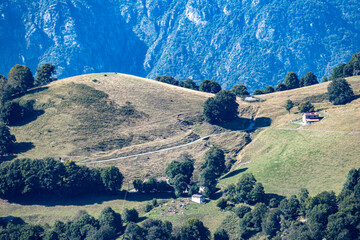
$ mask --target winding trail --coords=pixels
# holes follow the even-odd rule
[[[78,163],[80,165],[100,163],[108,162],[113,161],[130,158],[142,156],[161,152],[180,148],[185,147],[203,140],[207,140],[211,137],[226,134],[238,132],[247,132],[258,129],[273,129],[280,130],[301,131],[305,131],[324,132],[345,133],[360,133],[360,131],[352,131],[330,130],[313,129],[293,128],[287,128],[265,127],[254,127],[255,125],[255,121],[252,121],[247,129],[230,131],[208,135],[188,143],[183,144],[171,147],[161,149],[142,153],[125,156],[108,159],[102,160],[91,161]]]

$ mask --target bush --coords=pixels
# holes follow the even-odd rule
[[[137,222],[139,219],[139,215],[137,210],[133,208],[131,209],[129,209],[125,208],[123,215],[126,222]]]
[[[153,205],[151,204],[147,204],[145,207],[145,211],[146,213],[150,212],[153,208]]]
[[[251,208],[247,206],[240,206],[233,209],[233,210],[236,215],[240,218],[243,218],[246,213],[251,212]]]
[[[301,103],[298,107],[299,111],[302,113],[309,112],[313,112],[314,110],[314,106],[309,102],[311,101],[307,101],[303,103]]]
[[[222,210],[223,210],[227,207],[227,203],[226,199],[222,198],[220,198],[217,203],[216,206],[218,207]]]
[[[333,80],[328,86],[328,89],[329,101],[336,105],[347,104],[345,103],[351,102],[354,97],[354,94],[352,89],[346,80],[341,78],[342,79],[337,79]]]

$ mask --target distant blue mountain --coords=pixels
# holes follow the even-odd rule
[[[0,74],[6,75],[12,66],[18,63],[27,65],[34,71],[39,64],[49,62],[57,65],[58,78],[86,73],[112,71],[132,74],[145,77],[154,78],[159,75],[170,75],[180,80],[190,77],[199,82],[204,79],[212,79],[221,83],[223,87],[228,88],[235,84],[244,83],[252,90],[283,81],[287,72],[295,71],[300,77],[309,71],[313,71],[320,79],[330,73],[332,68],[340,63],[349,61],[352,54],[360,51],[360,5],[358,0],[240,0],[227,1],[223,0],[206,1],[202,0],[106,0],[2,0],[0,4]]]

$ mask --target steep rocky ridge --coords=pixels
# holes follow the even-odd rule
[[[59,77],[65,77],[84,73],[106,71],[116,71],[154,78],[158,75],[168,74],[180,79],[190,77],[199,81],[208,77],[218,81],[228,88],[237,83],[245,83],[252,89],[281,82],[288,71],[294,71],[301,75],[311,70],[320,78],[330,73],[331,69],[340,63],[348,60],[352,54],[359,51],[360,33],[360,7],[357,0],[272,0],[234,1],[216,0],[212,1],[198,0],[182,0],[178,1],[164,0],[110,0],[106,1],[64,0],[41,1],[21,0],[5,0],[0,5],[0,73],[5,75],[16,62],[26,64],[34,70],[39,63],[52,62],[58,66]]]

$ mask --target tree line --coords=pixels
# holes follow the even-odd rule
[[[94,168],[89,168],[85,166],[78,166],[73,161],[67,160],[63,163],[50,158],[40,160],[19,159],[9,162],[4,162],[0,164],[0,196],[4,198],[17,198],[27,196],[33,196],[37,197],[48,196],[62,196],[66,197],[94,193],[116,193],[120,191],[123,183],[123,176],[117,167]]]
[[[348,174],[339,196],[331,191],[325,191],[311,197],[306,189],[300,189],[299,193],[286,198],[268,198],[264,192],[262,184],[257,182],[254,176],[250,173],[243,173],[237,184],[231,184],[226,188],[224,196],[218,202],[217,206],[223,210],[231,212],[238,219],[238,224],[230,226],[237,229],[230,234],[220,226],[212,236],[209,230],[199,219],[190,218],[180,227],[173,227],[171,222],[152,219],[147,219],[140,224],[136,223],[140,220],[136,209],[124,209],[122,215],[107,207],[101,211],[98,220],[84,211],[79,212],[73,219],[67,222],[56,221],[52,227],[26,224],[21,218],[7,217],[0,218],[0,225],[2,229],[0,233],[0,239],[50,239],[54,240],[73,239],[113,239],[121,237],[126,240],[187,240],[192,239],[211,240],[246,239],[256,236],[276,240],[284,239],[289,240],[303,239],[308,240],[337,239],[348,240],[357,239],[360,233],[360,169],[351,169]]]

